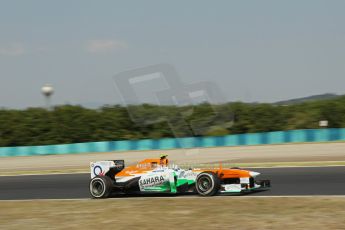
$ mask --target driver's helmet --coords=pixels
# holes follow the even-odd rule
[[[169,155],[165,154],[161,154],[160,157],[160,165],[163,166],[167,166],[168,165],[168,161],[167,156]]]

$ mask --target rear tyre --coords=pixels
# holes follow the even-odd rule
[[[220,186],[220,181],[218,177],[215,173],[211,172],[201,172],[196,179],[195,187],[198,194],[202,196],[212,196],[219,192]]]
[[[91,180],[89,185],[90,193],[93,198],[105,198],[109,197],[112,191],[113,185],[113,181],[107,176],[97,176],[92,179]]]

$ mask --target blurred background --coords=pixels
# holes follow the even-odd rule
[[[50,1],[36,0],[23,2],[15,0],[0,3],[0,146],[19,146],[76,143],[81,142],[157,138],[179,136],[209,136],[298,129],[335,128],[345,127],[344,66],[345,54],[344,1],[268,1],[182,1],[166,2],[150,0],[144,1],[105,1],[101,3],[92,1]],[[225,99],[222,103],[212,105],[207,101],[186,105],[157,103],[154,96],[161,85],[154,81],[137,90],[140,101],[130,105],[143,120],[155,118],[174,121],[174,132],[166,121],[143,125],[132,120],[128,113],[128,104],[124,103],[112,77],[119,72],[158,63],[169,63],[176,68],[185,84],[209,81],[217,85]],[[190,123],[202,126],[201,133],[190,132]],[[179,115],[185,113],[183,118],[179,123]],[[223,126],[232,120],[233,125]]]

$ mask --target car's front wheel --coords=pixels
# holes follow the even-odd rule
[[[91,180],[89,186],[90,192],[92,197],[97,198],[106,198],[110,196],[113,187],[113,183],[111,179],[107,176],[97,176],[92,179]]]
[[[212,196],[219,192],[220,186],[220,181],[218,177],[215,173],[211,172],[202,172],[197,176],[195,186],[197,193],[202,196]]]

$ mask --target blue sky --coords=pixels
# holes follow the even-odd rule
[[[44,102],[40,93],[40,87],[46,83],[54,85],[56,92],[53,98],[54,104],[71,103],[75,104],[112,103],[121,103],[120,96],[115,87],[112,78],[117,72],[159,63],[168,63],[176,67],[183,81],[188,84],[203,81],[212,81],[220,87],[228,101],[251,101],[270,102],[328,92],[345,94],[345,1],[292,0],[286,1],[273,0],[243,1],[181,1],[138,1],[111,1],[61,0],[57,1],[37,0],[24,1],[16,0],[0,0],[0,107],[22,108],[30,106],[43,106]],[[152,91],[157,87],[152,83]]]

